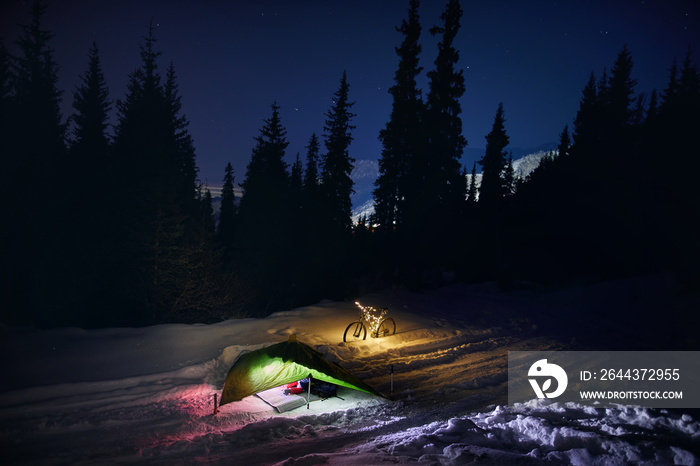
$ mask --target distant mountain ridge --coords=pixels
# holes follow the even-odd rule
[[[374,212],[374,201],[373,196],[374,184],[379,175],[379,162],[375,160],[357,159],[350,176],[354,183],[353,187],[354,191],[351,195],[352,209],[352,218],[355,223],[363,216],[370,217]],[[520,157],[512,162],[516,178],[525,179],[539,164],[546,154],[557,151],[541,150]],[[221,187],[209,187],[213,197],[213,207],[217,220],[221,198],[215,195],[221,192]],[[480,185],[482,174],[476,173],[476,186]],[[467,173],[467,184],[471,182],[471,173]],[[237,198],[242,194],[237,188],[236,193]]]
[[[355,183],[355,194],[351,195],[353,209],[352,214],[353,221],[356,222],[362,217],[367,215],[368,219],[374,212],[373,190],[375,181],[379,175],[378,161],[369,160],[356,160],[355,164],[355,169],[351,172],[351,177]],[[525,155],[513,161],[514,174],[517,179],[525,179],[540,163],[543,158],[548,154],[557,151],[545,150],[540,150]],[[476,177],[476,187],[480,186],[482,174],[477,172]],[[466,174],[468,186],[471,181],[471,173]]]

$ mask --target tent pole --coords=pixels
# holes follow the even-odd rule
[[[309,380],[307,398],[307,409],[309,409],[310,401],[311,380],[311,374],[309,374]]]

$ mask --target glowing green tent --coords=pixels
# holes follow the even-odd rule
[[[288,341],[243,354],[237,359],[227,375],[222,394],[220,405],[239,400],[245,397],[259,392],[303,379],[310,376],[315,379],[380,396],[382,395],[338,365],[326,361],[319,352],[307,345],[297,341],[295,335],[291,335]]]

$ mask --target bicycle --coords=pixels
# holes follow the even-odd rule
[[[371,337],[376,338],[395,334],[396,326],[394,319],[389,317],[383,318],[388,312],[388,308],[384,308],[376,309],[370,306],[363,306],[358,302],[354,302],[360,309],[360,320],[350,323],[345,330],[343,337],[344,342],[360,340],[365,340],[367,335],[367,330],[369,327]]]

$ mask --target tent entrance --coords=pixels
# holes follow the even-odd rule
[[[256,393],[256,396],[260,398],[268,404],[276,409],[279,413],[292,410],[305,405],[309,406],[310,402],[315,401],[323,401],[329,398],[336,397],[344,401],[343,398],[337,395],[337,385],[317,380],[310,377],[296,382],[269,389]]]
[[[283,387],[276,387],[257,393],[256,395],[268,404],[276,409],[280,413],[292,410],[308,404],[307,398],[294,394],[289,394],[285,395]]]

